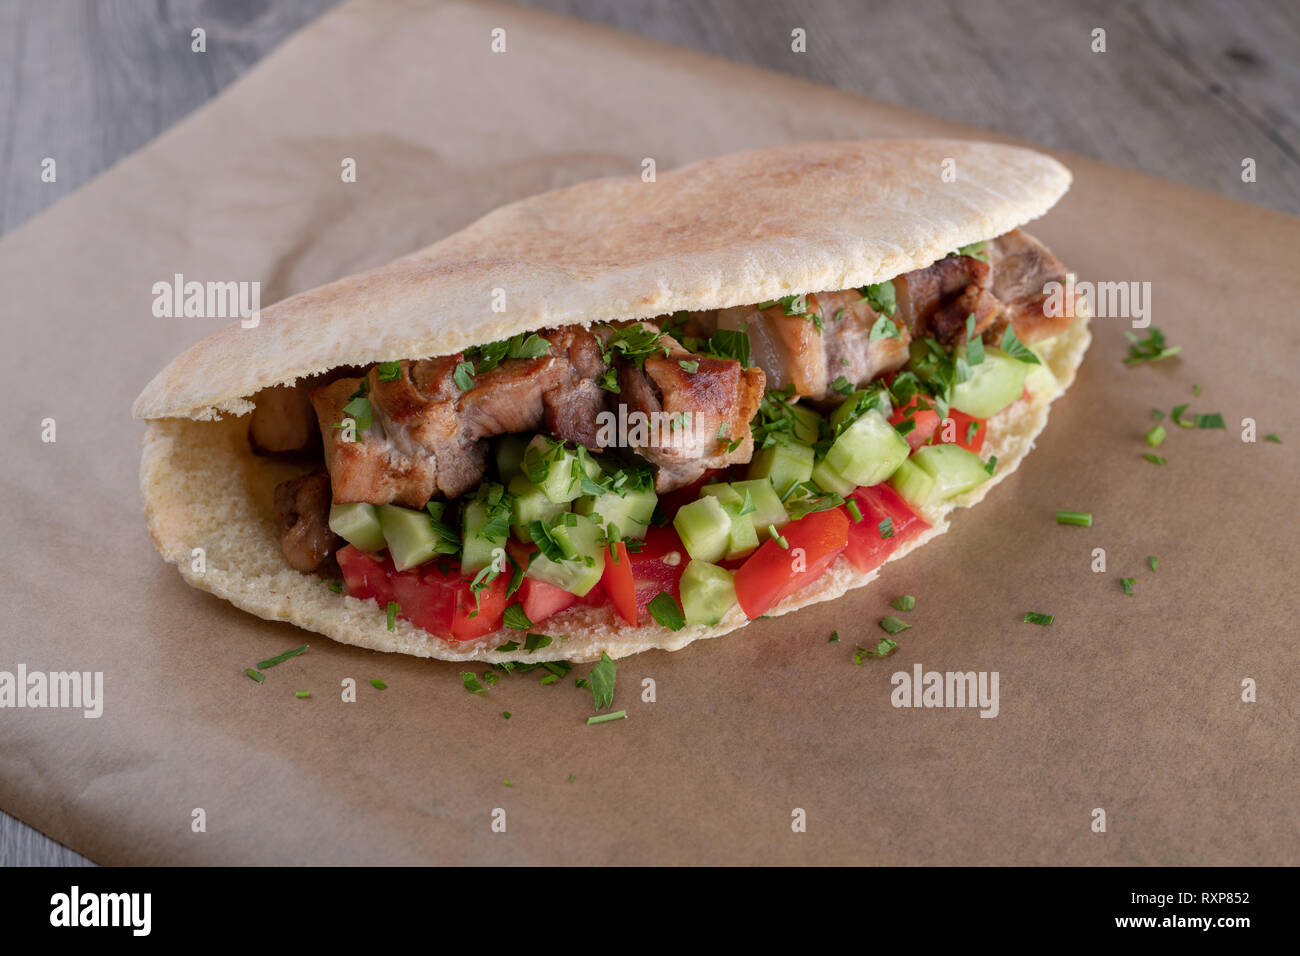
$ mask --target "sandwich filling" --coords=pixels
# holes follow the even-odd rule
[[[927,527],[925,511],[986,481],[996,465],[979,459],[987,418],[1056,383],[1032,346],[1068,329],[1075,318],[1065,268],[1041,243],[1019,229],[956,251],[929,266],[871,286],[794,296],[754,305],[526,333],[447,356],[341,369],[257,394],[248,437],[255,452],[317,459],[321,467],[276,488],[275,508],[285,560],[300,572],[343,577],[348,594],[379,605],[446,641],[473,641],[510,626],[534,643],[550,637],[526,630],[577,605],[607,605],[626,626],[716,624],[736,603],[752,619],[817,579],[842,553],[862,572],[880,565],[897,545]]]

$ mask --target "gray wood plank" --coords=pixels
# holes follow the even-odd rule
[[[1300,23],[1300,4],[1249,0],[1162,1],[1128,5],[1092,0],[1066,4],[1027,0],[881,0],[524,0],[529,4],[834,86],[862,95],[1010,134],[1293,213],[1300,213]],[[0,233],[11,230],[153,138],[226,87],[295,30],[335,4],[336,0],[112,0],[19,0],[0,5]],[[70,865],[88,861],[0,812],[0,865]],[[207,54],[190,52],[190,30],[197,25],[207,29]],[[57,183],[40,182],[40,163],[48,155],[58,162]],[[1241,183],[1241,158],[1257,159],[1259,183]],[[792,53],[789,32],[798,26],[807,32],[808,52]],[[1107,30],[1107,53],[1090,52],[1091,30]]]

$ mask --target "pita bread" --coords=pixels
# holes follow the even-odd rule
[[[281,555],[272,506],[274,487],[305,469],[252,455],[243,414],[256,390],[342,365],[442,355],[524,331],[758,302],[779,296],[865,285],[928,265],[957,247],[1005,233],[1046,211],[1068,187],[1069,172],[1047,156],[1009,147],[949,140],[803,144],[694,163],[653,183],[622,179],[586,183],[507,206],[438,244],[386,266],[294,297],[264,311],[258,329],[233,327],[199,342],[164,369],[135,401],[134,413],[150,420],[144,439],[141,478],[147,522],[157,548],[185,580],[265,619],[289,622],[342,642],[377,650],[457,661],[586,661],[656,649],[677,650],[701,638],[720,636],[748,623],[738,606],[714,627],[690,626],[674,632],[652,622],[630,629],[607,607],[570,609],[562,619],[565,638],[533,653],[495,651],[508,638],[500,632],[472,642],[448,643],[401,619],[388,631],[385,611],[374,602],[331,592],[319,578],[292,570]],[[1071,384],[1090,340],[1084,315],[1068,331],[1044,343],[1040,353],[1059,381],[1059,391],[1018,402],[989,420],[985,451],[1000,460],[996,476],[968,494],[923,513],[931,528],[894,551],[894,561],[947,529],[950,511],[973,505],[1018,467],[1047,421],[1050,404]],[[776,617],[871,583],[879,572],[860,574],[842,556],[821,579],[768,612]],[[507,288],[508,312],[492,314],[487,306],[494,288]],[[940,183],[940,163],[955,159],[958,182]],[[204,551],[204,570],[193,570],[194,548]]]

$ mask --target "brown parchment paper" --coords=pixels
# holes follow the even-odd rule
[[[536,674],[506,679],[481,698],[463,690],[456,666],[366,652],[254,618],[186,585],[151,549],[135,484],[142,425],[129,419],[129,403],[161,365],[219,320],[153,318],[151,284],[172,277],[261,281],[265,303],[440,239],[500,203],[593,176],[638,171],[645,156],[664,169],[705,155],[799,139],[934,135],[995,136],[597,28],[505,6],[348,2],[301,32],[208,106],[0,243],[6,388],[0,669],[104,671],[104,715],[95,721],[68,710],[0,710],[0,806],[101,863],[846,863],[1233,864],[1297,862],[1297,447],[1293,416],[1300,345],[1297,220],[1069,156],[1075,188],[1035,230],[1083,279],[1151,282],[1153,319],[1184,352],[1159,366],[1124,368],[1124,319],[1099,319],[1082,373],[1022,468],[984,503],[864,592],[673,654],[653,653],[620,662],[615,704],[629,720],[586,727],[592,699],[569,679],[542,688]],[[891,675],[920,663],[926,670],[999,672],[1001,713],[891,707]],[[1164,468],[1141,460],[1151,409],[1183,404],[1225,416],[1227,432],[1169,428]],[[875,622],[901,592],[918,596],[894,657],[853,666],[853,644],[880,638]],[[253,684],[242,669],[307,640],[311,650]],[[1092,529],[1055,525],[1055,508],[1092,511]],[[1286,444],[1240,441],[1245,416]],[[1056,614],[1047,629],[1020,622],[1030,609]],[[506,29],[507,53],[489,52],[493,27]],[[358,182],[341,183],[343,158],[357,160]],[[57,442],[40,441],[44,418],[57,420]],[[1091,572],[1093,548],[1105,548],[1107,572]],[[356,703],[339,699],[347,677],[359,683]],[[1257,703],[1241,702],[1243,679],[1257,682]],[[1107,832],[1092,832],[1094,807],[1107,811]],[[206,811],[206,833],[191,830],[195,807]],[[491,830],[494,809],[506,811],[506,833]],[[806,833],[791,829],[795,808],[806,811]]]

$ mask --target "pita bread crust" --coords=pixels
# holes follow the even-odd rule
[[[257,328],[243,330],[237,321],[182,353],[152,380],[132,406],[135,417],[207,420],[252,411],[248,398],[260,389],[345,365],[452,354],[464,348],[544,327],[649,317],[679,310],[709,309],[754,303],[786,295],[862,286],[929,265],[958,247],[1004,233],[1044,214],[1070,186],[1070,172],[1054,159],[1028,149],[979,142],[941,140],[802,143],[717,157],[662,174],[653,184],[634,176],[586,182],[503,206],[451,237],[383,267],[301,293],[263,310]],[[493,289],[505,290],[507,311],[491,312]],[[946,160],[952,160],[955,182],[941,179]]]
[[[566,639],[536,652],[497,653],[493,648],[519,634],[498,632],[476,642],[446,643],[399,618],[394,631],[387,630],[385,611],[374,602],[332,593],[320,579],[292,570],[281,557],[278,531],[271,517],[274,486],[304,469],[255,457],[248,448],[245,423],[238,419],[202,423],[182,419],[149,423],[144,442],[141,481],[148,525],[158,550],[169,562],[177,564],[186,581],[262,618],[293,623],[341,642],[375,650],[448,660],[489,662],[599,659],[603,651],[615,659],[651,649],[678,650],[699,639],[721,636],[748,623],[737,606],[715,627],[693,626],[674,632],[650,622],[637,628],[626,627],[609,607],[573,609],[562,618]],[[955,508],[973,506],[1018,467],[1047,421],[1050,404],[1071,384],[1091,338],[1082,316],[1067,332],[1043,344],[1041,352],[1061,385],[1057,393],[1018,402],[990,420],[984,451],[999,458],[995,478],[943,507],[924,514],[933,528],[897,549],[889,560],[897,560],[949,528],[947,516]],[[821,579],[768,612],[775,616],[838,597],[847,590],[869,584],[879,573],[860,574],[842,556]],[[198,546],[205,550],[205,573],[193,572],[190,553]]]

